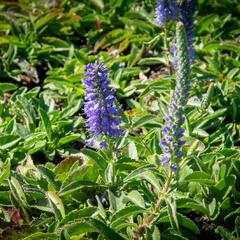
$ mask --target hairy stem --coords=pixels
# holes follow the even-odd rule
[[[140,234],[144,233],[147,226],[151,224],[155,217],[161,206],[161,204],[164,199],[166,193],[168,192],[169,188],[172,178],[172,172],[170,169],[169,175],[168,175],[162,191],[162,192],[158,198],[155,205],[153,210],[152,213],[145,218],[142,225],[138,228],[138,233]]]

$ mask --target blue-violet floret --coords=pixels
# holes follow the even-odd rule
[[[157,1],[156,14],[156,19],[159,25],[161,26],[168,20],[173,20],[173,21],[178,18],[177,17],[179,12],[178,3],[177,5],[177,0],[159,0]]]

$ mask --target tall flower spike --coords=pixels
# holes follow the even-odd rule
[[[187,38],[188,42],[189,53],[190,61],[191,62],[194,60],[195,56],[193,45],[194,41],[193,39],[194,35],[194,30],[193,26],[194,20],[194,14],[197,2],[197,0],[184,0],[182,4],[181,11],[181,20],[184,24],[186,31]]]
[[[176,84],[175,90],[168,110],[169,112],[168,116],[165,119],[165,124],[162,130],[162,138],[159,144],[163,152],[161,160],[162,164],[167,164],[171,163],[172,170],[176,171],[177,164],[180,160],[185,154],[181,147],[186,143],[182,139],[184,131],[182,127],[184,120],[185,109],[187,102],[189,94],[190,88],[190,68],[188,48],[188,44],[185,30],[183,22],[178,22],[176,28],[176,49],[178,57],[177,66],[178,66]]]
[[[113,104],[116,100],[114,95],[115,91],[114,89],[110,89],[109,86],[110,82],[108,78],[108,70],[104,64],[100,63],[97,59],[95,63],[86,65],[86,69],[85,74],[88,77],[84,79],[84,84],[86,88],[85,93],[85,105],[84,110],[87,117],[87,121],[86,123],[89,130],[94,136],[86,142],[91,147],[100,134],[104,135],[111,138],[118,137],[121,135],[121,130],[119,126],[122,120],[118,116],[119,112],[119,108]],[[101,147],[105,146],[105,142],[101,142]]]
[[[193,45],[194,41],[193,36],[194,38],[194,30],[193,26],[194,20],[194,14],[197,2],[197,0],[183,0],[182,5],[180,9],[180,21],[182,21],[185,27],[187,37],[189,53],[190,63],[192,63],[195,58],[195,51]],[[177,59],[176,44],[176,40],[174,40],[174,47],[172,48],[173,56],[173,66],[176,67],[177,65]]]
[[[173,21],[177,18],[179,10],[178,8],[177,1],[178,0],[159,0],[157,1],[156,14],[156,19],[159,25],[162,26],[165,22],[165,21],[169,20],[173,20]]]

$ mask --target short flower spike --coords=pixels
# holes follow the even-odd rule
[[[119,137],[121,134],[121,130],[119,126],[121,119],[118,115],[119,113],[119,108],[113,104],[116,100],[115,95],[114,97],[115,90],[109,88],[110,81],[108,78],[108,70],[106,66],[102,62],[101,64],[97,59],[95,63],[86,65],[86,69],[85,74],[88,77],[84,79],[84,84],[86,88],[85,93],[85,105],[84,110],[87,117],[87,126],[89,130],[93,135],[93,137],[87,141],[88,146],[92,146],[97,138],[101,133],[107,137]],[[105,146],[105,144],[101,144],[101,148]]]

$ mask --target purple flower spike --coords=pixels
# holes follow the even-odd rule
[[[119,108],[113,104],[116,100],[114,94],[115,90],[109,88],[110,81],[108,78],[108,71],[105,65],[97,60],[95,63],[86,65],[86,69],[85,74],[88,77],[84,79],[83,83],[86,88],[85,93],[85,105],[84,110],[87,117],[87,121],[86,124],[93,136],[91,139],[87,140],[87,145],[92,146],[100,134],[103,134],[108,137],[112,137],[116,138],[121,135],[121,130],[119,126],[121,122],[121,118],[118,116],[119,112]],[[105,147],[106,143],[102,142],[100,148]]]
[[[197,3],[197,0],[184,0],[180,12],[181,10],[181,20],[184,24],[186,30],[188,45],[190,62],[192,62],[195,58],[195,51],[193,46],[194,40],[193,41],[194,34],[194,30],[193,26],[194,20],[194,14]]]
[[[193,45],[194,41],[193,36],[194,38],[194,30],[193,26],[194,20],[194,14],[197,3],[197,0],[183,0],[182,5],[180,9],[180,21],[183,22],[184,26],[186,30],[187,39],[188,45],[188,49],[189,53],[190,63],[192,63],[195,58],[195,51]],[[173,66],[176,67],[177,67],[177,63],[176,42],[176,37],[175,35],[174,45],[172,49],[171,49],[173,56]]]
[[[181,22],[177,23],[176,40],[176,46],[178,58],[177,61],[177,76],[175,90],[170,103],[168,110],[168,116],[164,118],[165,120],[165,124],[162,129],[162,138],[159,144],[163,152],[162,156],[161,161],[163,165],[169,164],[172,171],[177,171],[177,167],[181,159],[185,156],[185,152],[183,150],[183,146],[186,142],[181,139],[183,138],[185,129],[183,127],[185,111],[190,89],[190,64],[188,46],[188,41],[184,23]]]
[[[159,0],[157,1],[156,14],[156,19],[159,25],[162,26],[165,22],[165,21],[169,20],[173,20],[173,21],[177,18],[179,10],[177,3],[177,0]]]

